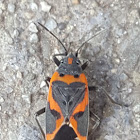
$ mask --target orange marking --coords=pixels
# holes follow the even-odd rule
[[[77,130],[77,121],[73,118],[71,118],[70,121],[72,124],[74,130],[79,140],[87,140],[87,136],[81,136],[79,132]]]
[[[72,115],[73,115],[81,111],[83,112],[88,104],[89,97],[88,96],[88,89],[86,87],[85,94],[83,101],[77,105]]]
[[[88,104],[88,88],[86,88],[85,95],[83,101],[77,105],[77,106],[72,114],[72,116],[70,118],[70,123],[71,123],[76,134],[79,139],[80,140],[87,140],[87,137],[85,136],[81,136],[79,132],[78,131],[77,126],[77,122],[74,118],[74,116],[73,118],[74,114],[78,113],[80,111],[84,111],[86,107]]]
[[[61,116],[61,118],[57,120],[56,121],[56,128],[53,132],[52,134],[47,134],[46,136],[46,140],[53,140],[56,134],[62,125],[62,124],[64,120],[64,116],[63,118],[62,112],[57,102],[53,99],[52,94],[52,87],[50,86],[49,90],[48,99],[47,99],[50,104],[50,109],[52,110],[53,109],[58,111],[56,112],[59,112]]]
[[[56,120],[56,129],[52,132],[54,133],[48,134],[46,134],[46,140],[53,140],[57,132],[58,132],[62,125],[64,121],[64,118],[61,110],[57,102],[53,99],[52,94],[52,82],[56,81],[60,81],[64,82],[68,84],[75,82],[78,82],[85,83],[86,90],[85,91],[85,96],[82,102],[77,105],[73,113],[72,114],[72,118],[71,116],[70,121],[72,125],[75,132],[80,140],[85,140],[88,138],[85,136],[81,136],[79,132],[77,130],[77,123],[75,119],[73,117],[74,114],[79,112],[80,111],[84,111],[88,103],[88,84],[87,80],[85,76],[86,75],[82,73],[78,78],[74,78],[74,76],[72,75],[65,75],[62,77],[60,77],[58,72],[55,72],[52,77],[50,83],[48,98],[48,102],[50,102],[50,108],[53,109],[57,110],[60,113],[61,117],[60,119]],[[72,64],[72,60],[70,60],[71,62]]]
[[[79,82],[84,83],[87,85],[88,85],[87,80],[84,73],[80,74],[81,75],[77,78],[73,78],[75,77],[72,75],[65,75],[62,77],[60,77],[58,72],[55,72],[52,77],[50,82],[50,86],[51,85],[53,81],[60,81],[64,82],[68,84],[75,82]]]
[[[73,58],[68,58],[68,64],[72,64],[73,60]]]

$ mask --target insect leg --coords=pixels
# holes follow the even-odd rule
[[[50,77],[46,77],[45,81],[47,85],[48,89],[49,87],[49,83],[51,79]]]
[[[109,99],[111,102],[122,107],[128,107],[128,105],[123,103],[119,103],[112,99],[109,95],[107,91],[103,88],[102,88],[105,94]]]
[[[86,70],[84,69],[88,66],[88,62],[87,60],[84,64],[82,64],[81,68],[83,69],[81,70]]]
[[[89,91],[97,90],[96,89],[96,87],[94,86],[88,86]]]
[[[121,103],[119,103],[112,99],[109,95],[107,91],[103,88],[99,87],[100,90],[101,88],[104,92],[104,93],[111,102],[111,103],[115,103],[114,104],[124,107],[122,106],[127,107],[128,107],[128,105]],[[96,90],[98,88],[94,86],[90,86],[88,87],[89,91]]]
[[[44,138],[44,140],[45,140],[45,134],[39,122],[38,117],[39,116],[44,113],[45,113],[45,107],[41,109],[35,113],[35,119],[40,130]]]
[[[68,53],[64,53],[62,54],[55,54],[53,55],[53,59],[56,65],[59,66],[60,65],[60,61],[58,60],[56,56],[66,56],[67,54]]]
[[[100,124],[100,118],[97,115],[90,111],[90,113],[92,116],[94,116],[95,119],[91,118],[92,121],[95,121],[95,125],[92,127],[92,130],[95,130],[99,125]],[[95,119],[97,119],[95,120]]]
[[[91,139],[93,132],[96,130],[100,123],[100,119],[97,115],[90,111],[91,121],[95,123],[89,132],[89,134],[88,138]]]

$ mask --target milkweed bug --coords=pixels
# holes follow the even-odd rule
[[[64,48],[65,52],[61,54],[54,54],[53,59],[58,68],[51,78],[47,77],[46,81],[48,88],[49,86],[49,91],[47,99],[47,106],[36,112],[35,117],[37,123],[45,140],[87,140],[88,135],[89,115],[89,96],[88,94],[89,90],[93,90],[95,88],[93,87],[89,87],[88,84],[86,77],[83,71],[87,66],[88,65],[87,61],[83,64],[81,64],[79,59],[78,58],[78,53],[81,48],[85,45],[85,43],[100,33],[96,34],[83,43],[77,50],[75,54],[70,53],[69,55],[67,50],[63,44],[53,33],[49,31],[46,27],[39,23],[39,25],[40,25],[44,28],[52,35],[57,39],[62,46]],[[42,128],[39,122],[37,117],[45,112],[46,114],[46,133],[44,133]],[[94,114],[93,114],[97,120],[96,125],[92,128],[96,128],[99,124],[99,118]],[[57,57],[58,56],[64,56],[64,58],[59,61]]]

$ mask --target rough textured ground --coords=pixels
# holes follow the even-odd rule
[[[56,39],[42,29],[37,23],[39,21],[47,27],[65,43],[67,50],[71,44],[70,50],[74,51],[86,40],[103,29],[104,31],[87,43],[79,56],[82,61],[89,60],[89,65],[85,71],[90,85],[94,85],[98,88],[94,92],[90,92],[90,110],[99,116],[101,120],[101,124],[93,133],[90,139],[95,140],[138,140],[140,136],[140,44],[140,0],[79,0],[22,0],[6,0],[8,1],[0,0],[0,140],[42,140],[40,132],[34,120],[34,113],[38,110],[45,106],[46,97],[48,89],[44,81],[46,76],[51,76],[55,70],[56,67],[52,59],[52,54],[62,52],[63,48],[57,43]],[[124,103],[130,105],[127,107],[121,107],[111,103],[104,93],[104,88],[112,98],[116,101],[123,104]],[[42,125],[45,126],[45,118],[43,115],[41,118]],[[93,126],[92,121],[89,126]]]

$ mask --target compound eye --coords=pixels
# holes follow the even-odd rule
[[[62,73],[60,73],[59,76],[62,77],[65,75]]]
[[[77,78],[80,76],[77,74],[75,74],[74,77]]]
[[[80,60],[78,60],[76,62],[78,66],[80,64]]]

